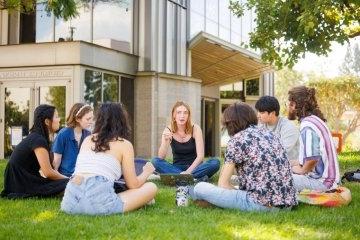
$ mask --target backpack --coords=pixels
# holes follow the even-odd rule
[[[360,169],[358,169],[354,171],[349,171],[344,173],[343,178],[342,176],[341,180],[343,183],[345,179],[346,180],[350,182],[360,182]]]

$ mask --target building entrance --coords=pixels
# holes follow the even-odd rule
[[[33,123],[33,112],[36,107],[41,104],[49,104],[55,106],[61,119],[61,126],[64,126],[66,114],[69,102],[67,98],[69,90],[68,81],[62,80],[57,80],[53,81],[35,81],[19,82],[15,81],[7,82],[3,82],[0,86],[0,159],[10,157],[14,147],[25,137],[29,134],[29,130]]]

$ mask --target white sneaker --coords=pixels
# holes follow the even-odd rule
[[[149,180],[160,180],[160,175],[152,174],[146,179]]]
[[[155,199],[153,197],[153,199],[149,201],[146,205],[151,205],[155,204]]]

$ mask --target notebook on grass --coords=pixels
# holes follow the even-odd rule
[[[162,183],[169,186],[186,185],[190,185],[194,183],[194,179],[192,175],[190,174],[160,174],[160,179]]]

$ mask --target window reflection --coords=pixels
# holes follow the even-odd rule
[[[211,20],[216,23],[218,23],[218,0],[206,0],[206,18],[207,18]]]
[[[46,3],[38,1],[36,8],[36,42],[66,41],[77,40],[90,41],[94,40],[109,39],[120,41],[132,42],[133,28],[133,0],[88,0],[84,1],[80,1],[78,10],[79,14],[76,18],[65,21],[62,19],[56,18],[45,10]],[[91,33],[91,26],[93,27]]]
[[[45,11],[45,3],[37,3],[36,8],[36,42],[49,42],[53,41],[53,24],[54,18],[53,20],[53,15]]]
[[[108,102],[106,101],[114,102],[118,102],[119,100],[119,76],[105,73],[104,75],[103,86],[103,91],[102,89],[103,95],[103,102]]]
[[[90,21],[91,9],[91,5],[89,4],[83,3],[79,9],[78,8],[79,14],[76,18],[65,21],[62,19],[56,19],[55,28],[55,38],[56,40],[63,39],[71,41],[72,40],[78,40],[89,41],[91,40],[90,27],[91,22]]]
[[[232,14],[229,8],[229,4],[230,0],[190,0],[190,38],[192,38],[198,33],[205,30],[206,32],[219,37],[224,40],[240,46],[244,43],[249,43],[249,33],[254,30],[255,26],[254,20],[255,16],[254,11],[245,10],[244,16],[239,18]],[[242,3],[246,3],[246,0],[241,0]]]
[[[41,86],[39,92],[40,104],[49,104],[55,106],[58,112],[58,114],[60,118],[60,124],[61,126],[65,126],[66,114],[65,110],[66,98],[66,87],[64,86],[48,86],[50,87],[45,86]]]
[[[85,70],[84,98],[85,102],[90,105],[95,109],[97,108],[102,99],[101,94],[102,94],[101,90],[102,80],[102,75],[100,71]]]
[[[90,105],[96,110],[102,102],[119,102],[119,76],[98,71],[89,70],[85,70],[84,99],[86,103]]]
[[[101,39],[114,39],[114,40],[131,42],[132,36],[132,15],[133,10],[132,8],[133,4],[133,0],[119,0],[115,1],[95,0],[94,3],[94,21],[93,19],[94,27],[94,40]]]

